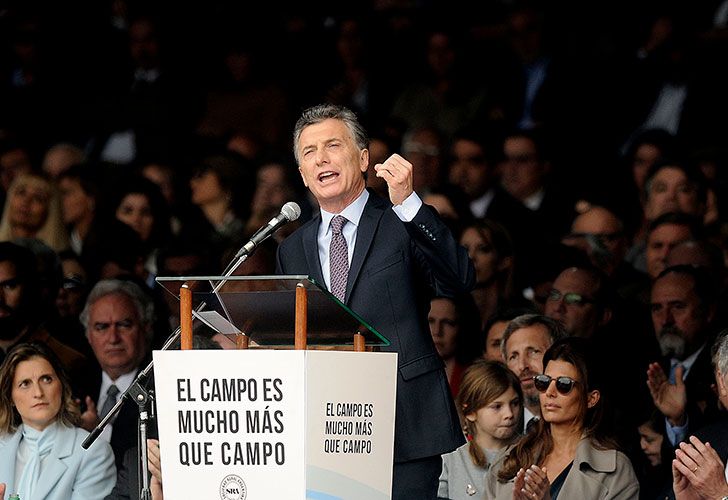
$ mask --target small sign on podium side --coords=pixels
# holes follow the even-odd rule
[[[333,351],[255,350],[230,350],[154,351],[155,384],[165,497],[173,499],[196,498],[229,500],[308,499],[385,500],[391,498],[397,358],[395,353],[361,353]]]

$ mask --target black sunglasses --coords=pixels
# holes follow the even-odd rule
[[[556,388],[559,393],[565,395],[569,393],[573,389],[575,385],[579,383],[578,381],[566,376],[560,376],[555,378],[555,379],[548,375],[542,374],[533,377],[534,385],[539,392],[547,392],[552,380],[556,381]]]

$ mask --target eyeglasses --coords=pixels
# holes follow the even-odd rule
[[[565,395],[569,393],[579,381],[573,379],[569,377],[565,376],[556,377],[555,379],[548,375],[542,374],[533,377],[534,385],[539,392],[547,392],[552,380],[556,381],[556,389],[560,394]]]
[[[551,289],[547,297],[547,300],[557,302],[563,299],[567,305],[582,305],[595,302],[594,299],[586,297],[580,294],[573,292],[562,293],[562,292],[556,289]]]
[[[64,277],[63,280],[62,285],[64,289],[72,289],[81,288],[85,286],[85,282],[83,278],[78,275],[73,274]]]

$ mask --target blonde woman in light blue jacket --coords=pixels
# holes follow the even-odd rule
[[[18,345],[9,352],[0,370],[0,479],[4,484],[7,494],[17,493],[22,500],[100,500],[110,493],[116,481],[116,474],[113,453],[108,443],[98,439],[88,450],[80,447],[88,432],[75,426],[81,421],[78,410],[72,398],[70,386],[60,362],[43,343],[27,343]]]

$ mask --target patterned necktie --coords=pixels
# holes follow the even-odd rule
[[[102,418],[108,414],[117,402],[117,396],[120,391],[117,386],[112,384],[107,391],[107,396],[102,408],[99,414],[99,418]]]
[[[343,302],[345,297],[349,267],[348,258],[348,250],[346,241],[342,233],[342,228],[349,221],[341,215],[336,215],[331,222],[332,238],[330,244],[329,254],[330,272],[330,290],[333,295]]]

